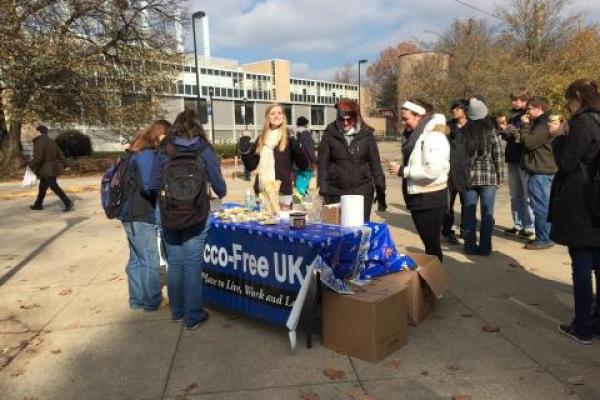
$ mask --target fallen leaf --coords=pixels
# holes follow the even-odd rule
[[[572,385],[584,385],[585,383],[585,378],[582,376],[572,376],[567,379],[567,382]]]
[[[453,395],[452,398],[452,400],[471,400],[472,398],[472,396],[470,395]]]
[[[481,327],[482,330],[487,333],[493,333],[498,332],[500,331],[500,327],[490,323],[487,323]]]
[[[402,364],[401,363],[399,360],[395,360],[388,363],[387,366],[393,369],[397,369],[401,367]]]
[[[354,389],[348,393],[350,399],[355,400],[374,400],[374,398],[366,393],[360,389]]]
[[[430,373],[426,370],[424,370],[419,373],[423,376],[428,376],[429,374]]]
[[[508,263],[509,267],[517,269],[523,268],[522,267],[520,264],[516,263]]]
[[[21,305],[20,308],[23,309],[27,310],[35,308],[39,308],[40,306],[39,304],[35,303],[28,305]]]
[[[184,393],[186,394],[190,394],[192,392],[199,387],[198,386],[196,383],[193,383],[184,389]]]
[[[326,375],[329,379],[334,380],[343,380],[345,376],[345,372],[341,370],[339,370],[332,368],[327,368],[323,370],[324,375]]]
[[[529,271],[532,272],[536,272],[539,270],[536,268],[530,268]]]
[[[465,313],[461,314],[461,317],[464,318],[472,318],[473,316],[472,314],[468,313]]]
[[[41,291],[47,290],[47,289],[51,287],[49,286],[42,286],[38,289]]]
[[[25,371],[22,369],[18,369],[9,375],[12,377],[18,377],[24,375]]]
[[[109,279],[107,280],[110,281],[114,281],[119,279],[119,276],[115,276]]]
[[[64,289],[59,292],[60,297],[61,296],[63,296],[67,295],[72,294],[72,290],[70,289]]]
[[[318,400],[320,399],[319,395],[313,392],[301,392],[301,400]]]
[[[60,349],[54,349],[56,350],[52,350],[51,353],[54,354],[58,354],[62,353],[62,350]]]

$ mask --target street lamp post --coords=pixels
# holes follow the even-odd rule
[[[213,99],[214,89],[210,86],[208,90],[209,97],[210,111],[209,116],[210,114],[211,128],[211,143],[213,143],[214,145],[215,139],[215,135],[214,114]]]
[[[361,64],[364,64],[368,62],[368,60],[364,59],[362,59],[358,61],[358,99],[359,111],[361,107]]]
[[[199,75],[200,71],[199,72],[197,53],[196,33],[195,20],[198,18],[202,18],[206,16],[205,12],[199,11],[192,14],[193,38],[194,53],[194,57],[196,72],[196,79],[197,97],[196,112],[198,112],[200,107],[201,99],[201,95]]]
[[[245,126],[245,129],[247,132],[248,128],[248,124],[246,115],[246,111],[247,99],[245,96],[243,99],[243,102],[242,115]]]

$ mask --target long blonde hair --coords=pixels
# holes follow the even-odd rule
[[[279,128],[281,135],[278,147],[279,151],[282,152],[284,151],[288,144],[287,117],[286,117],[284,108],[281,104],[277,103],[273,103],[266,107],[265,113],[264,124],[260,135],[258,139],[258,144],[256,147],[256,154],[260,154],[260,151],[264,145],[267,132],[271,129],[269,121],[269,115],[272,109],[276,107],[280,107],[282,111],[283,115],[283,121]]]

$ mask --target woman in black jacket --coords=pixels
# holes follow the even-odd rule
[[[600,268],[600,224],[594,222],[590,210],[592,206],[586,198],[586,189],[590,182],[591,172],[599,169],[600,157],[600,95],[597,84],[592,81],[579,80],[572,83],[567,89],[565,94],[572,117],[569,123],[568,134],[552,123],[548,124],[551,135],[557,135],[553,142],[553,150],[558,169],[554,179],[551,192],[550,219],[552,223],[550,236],[554,242],[567,246],[572,262],[573,289],[575,308],[575,317],[570,325],[560,325],[559,329],[571,338],[582,344],[591,344],[593,335],[600,336]],[[596,287],[596,312],[592,315],[593,292],[592,284],[592,271],[595,271]]]
[[[381,166],[378,148],[373,134],[374,130],[363,123],[358,104],[352,100],[343,99],[337,104],[338,116],[337,120],[328,125],[318,149],[318,177],[321,197],[323,196],[325,204],[339,203],[341,195],[364,195],[364,221],[369,222],[375,190],[380,210],[385,210],[385,177]]]
[[[241,137],[238,146],[244,166],[250,171],[257,170],[257,177],[255,181],[254,188],[257,194],[264,191],[269,182],[277,181],[281,182],[279,191],[281,207],[288,210],[291,206],[293,189],[292,185],[293,163],[300,169],[307,169],[309,164],[299,142],[290,136],[287,126],[287,122],[283,107],[279,104],[271,104],[266,108],[263,128],[261,134],[254,144],[251,143],[249,135]]]

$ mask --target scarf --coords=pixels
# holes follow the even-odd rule
[[[427,124],[433,117],[433,115],[425,115],[421,120],[412,132],[402,147],[403,161],[403,165],[407,167],[410,156],[413,151],[415,146],[418,139],[424,131],[424,129]]]
[[[279,128],[267,131],[265,138],[264,144],[260,151],[260,157],[257,169],[259,182],[259,190],[264,192],[265,182],[276,181],[275,172],[275,166],[274,149],[278,146],[281,136],[281,132]]]

